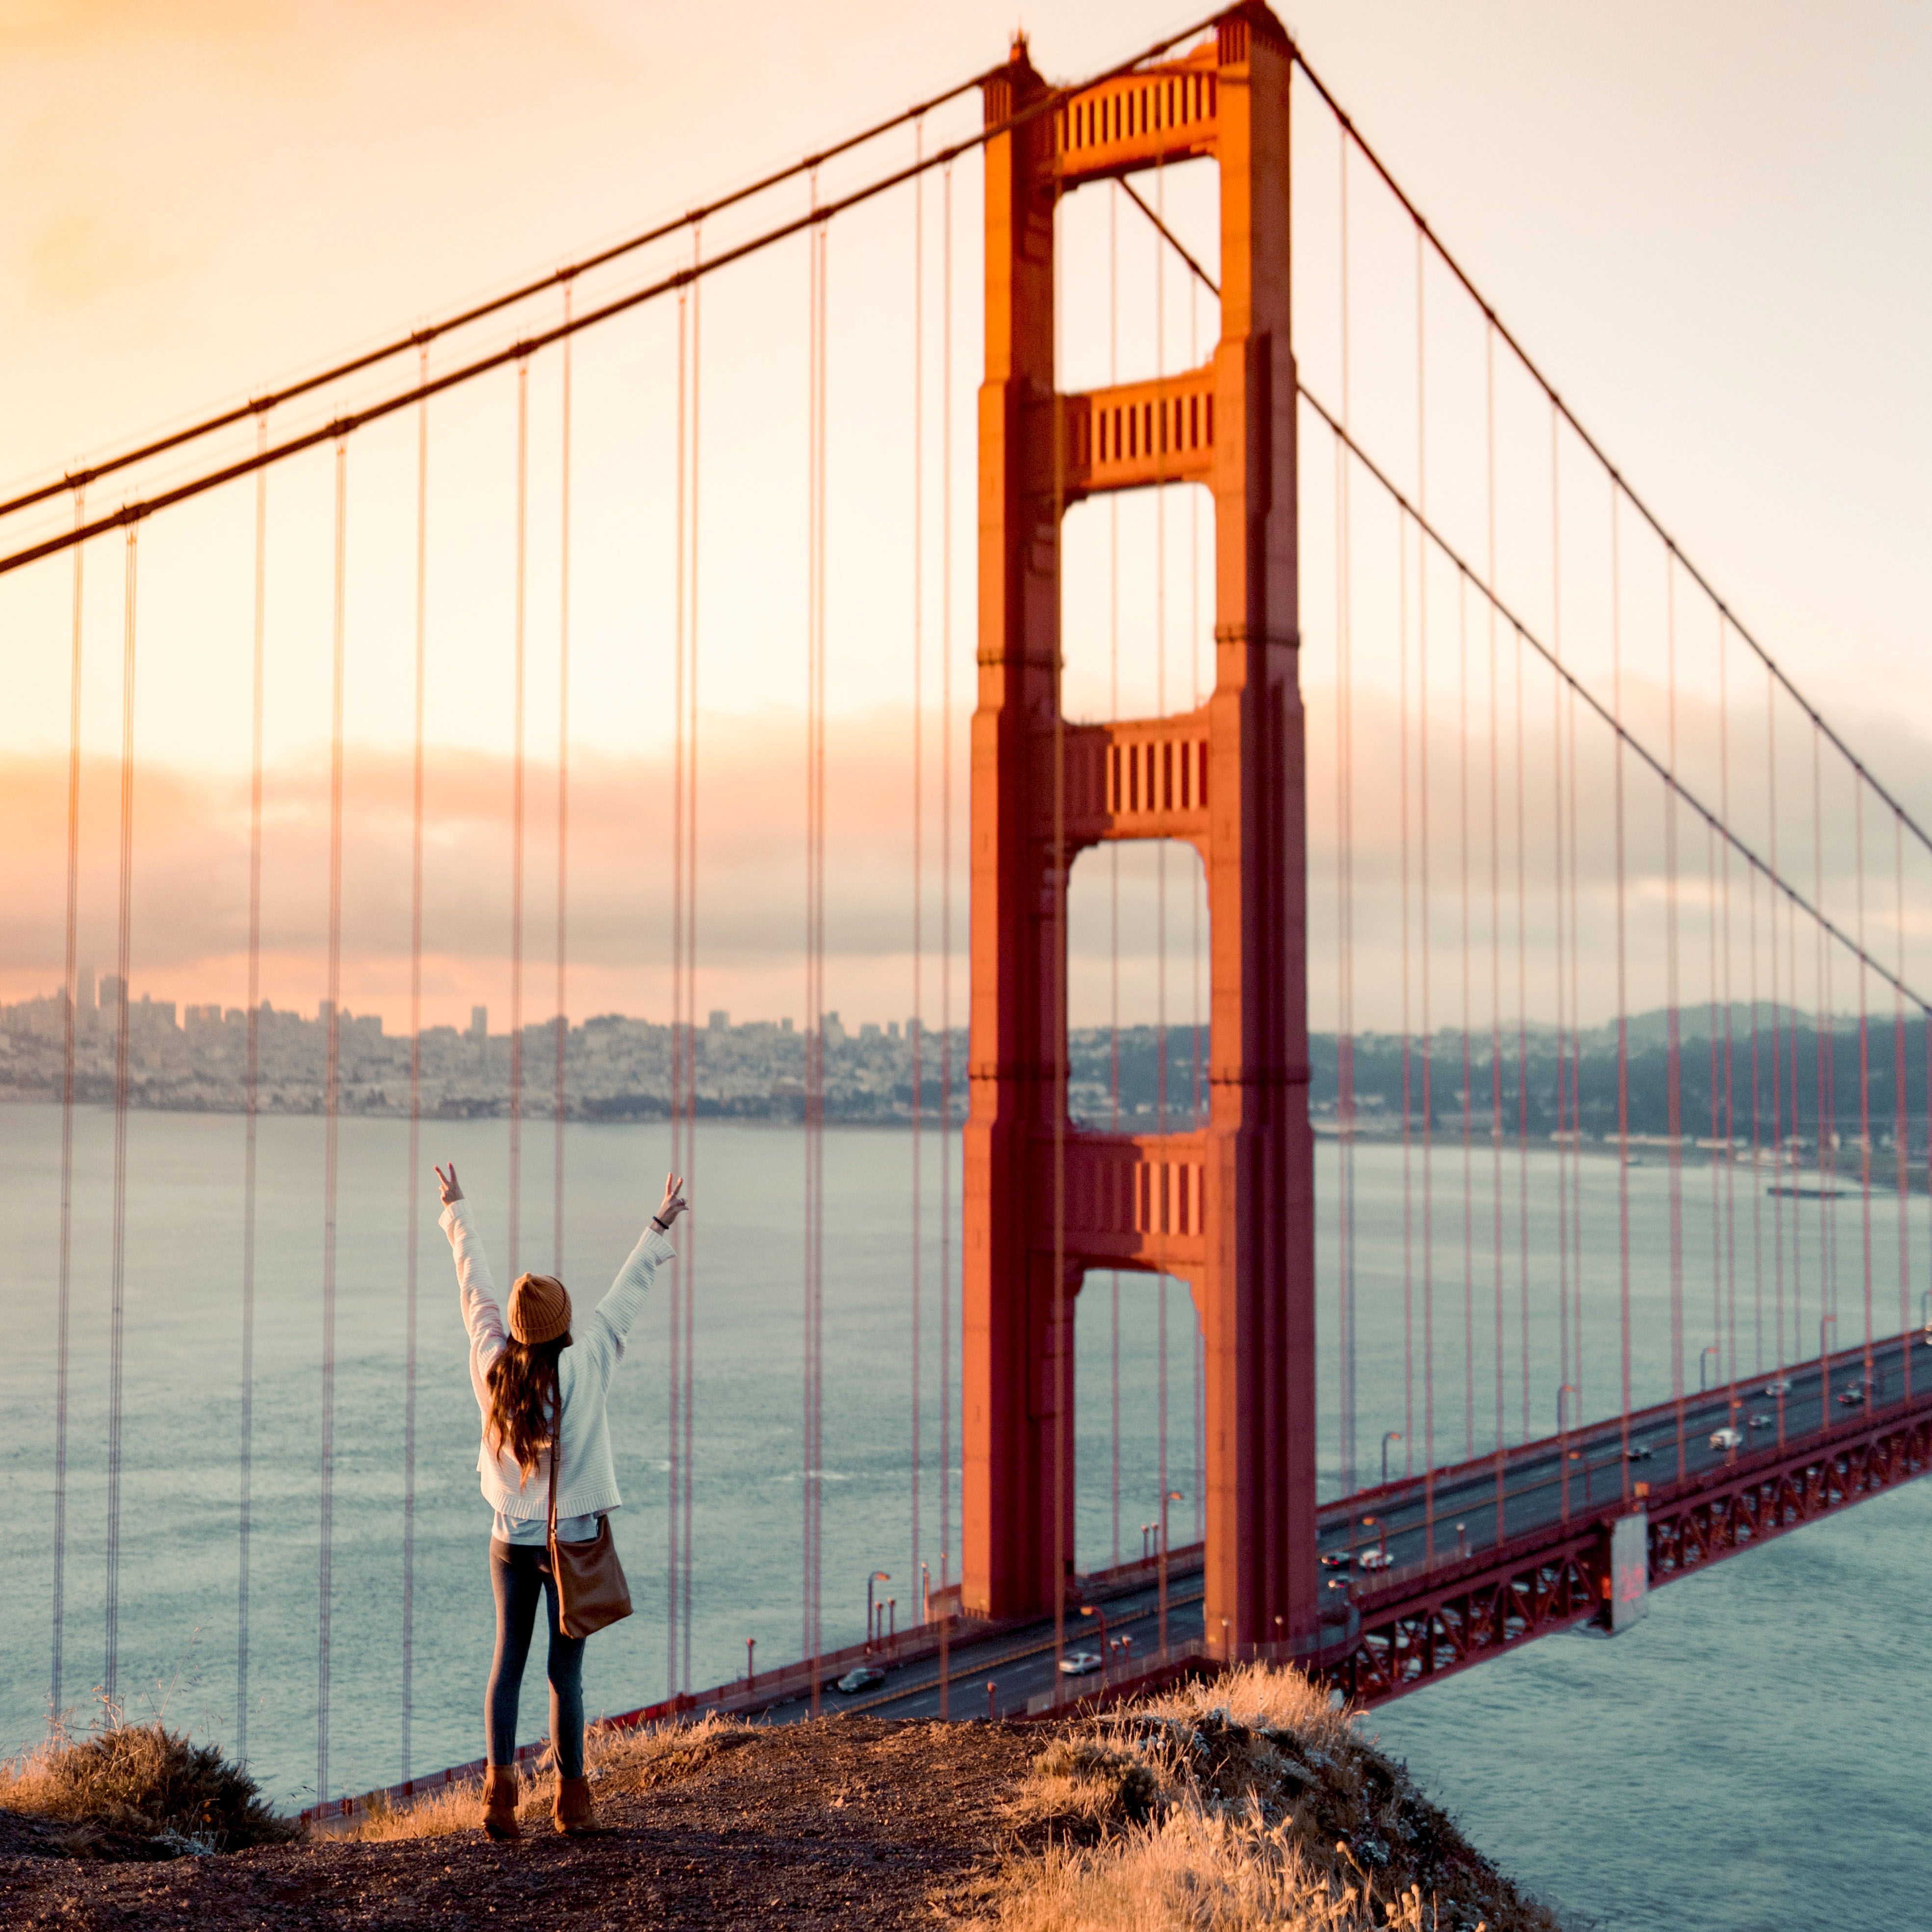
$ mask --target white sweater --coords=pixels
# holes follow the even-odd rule
[[[675,1257],[669,1238],[649,1225],[600,1304],[586,1316],[573,1311],[572,1346],[562,1352],[558,1365],[562,1413],[558,1433],[562,1449],[558,1504],[560,1531],[566,1518],[595,1515],[621,1506],[608,1432],[606,1397],[610,1380],[661,1262]],[[506,1332],[482,1244],[470,1220],[466,1198],[448,1205],[440,1221],[452,1246],[464,1322],[470,1337],[470,1368],[473,1390],[486,1424],[489,1412],[488,1369],[506,1345]],[[508,1448],[493,1457],[486,1442],[478,1448],[482,1492],[500,1515],[512,1521],[548,1516],[548,1450],[526,1481]]]

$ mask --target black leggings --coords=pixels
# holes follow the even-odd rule
[[[556,1592],[546,1546],[508,1544],[491,1539],[490,1570],[496,1610],[496,1646],[485,1704],[488,1761],[494,1766],[510,1766],[515,1760],[518,1712],[521,1679],[531,1644],[539,1597],[547,1600],[549,1630],[550,1734],[561,1776],[572,1778],[583,1776],[584,1722],[581,1678],[583,1656],[587,1640],[567,1637],[559,1628]]]

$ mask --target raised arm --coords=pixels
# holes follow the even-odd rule
[[[676,1252],[669,1238],[671,1227],[687,1208],[682,1176],[668,1175],[664,1199],[592,1316],[590,1327],[605,1330],[615,1354],[622,1354],[625,1337],[642,1308],[660,1262],[674,1258]]]
[[[506,1344],[506,1328],[483,1244],[470,1220],[468,1207],[452,1160],[446,1173],[440,1167],[435,1168],[444,1208],[439,1222],[451,1243],[455,1263],[460,1305],[473,1358],[479,1369],[485,1368]]]

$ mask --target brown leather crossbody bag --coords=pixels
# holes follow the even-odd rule
[[[560,1542],[556,1533],[560,1450],[562,1405],[560,1381],[554,1385],[553,1434],[550,1446],[548,1526],[548,1555],[556,1588],[560,1624],[565,1636],[579,1640],[632,1614],[632,1604],[607,1515],[599,1514],[597,1534],[585,1542]]]

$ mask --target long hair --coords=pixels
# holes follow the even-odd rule
[[[500,1456],[506,1445],[520,1469],[520,1490],[535,1472],[543,1450],[550,1444],[561,1399],[558,1366],[562,1352],[572,1343],[569,1332],[541,1344],[525,1344],[510,1337],[486,1373],[490,1402],[484,1435],[491,1454]]]

